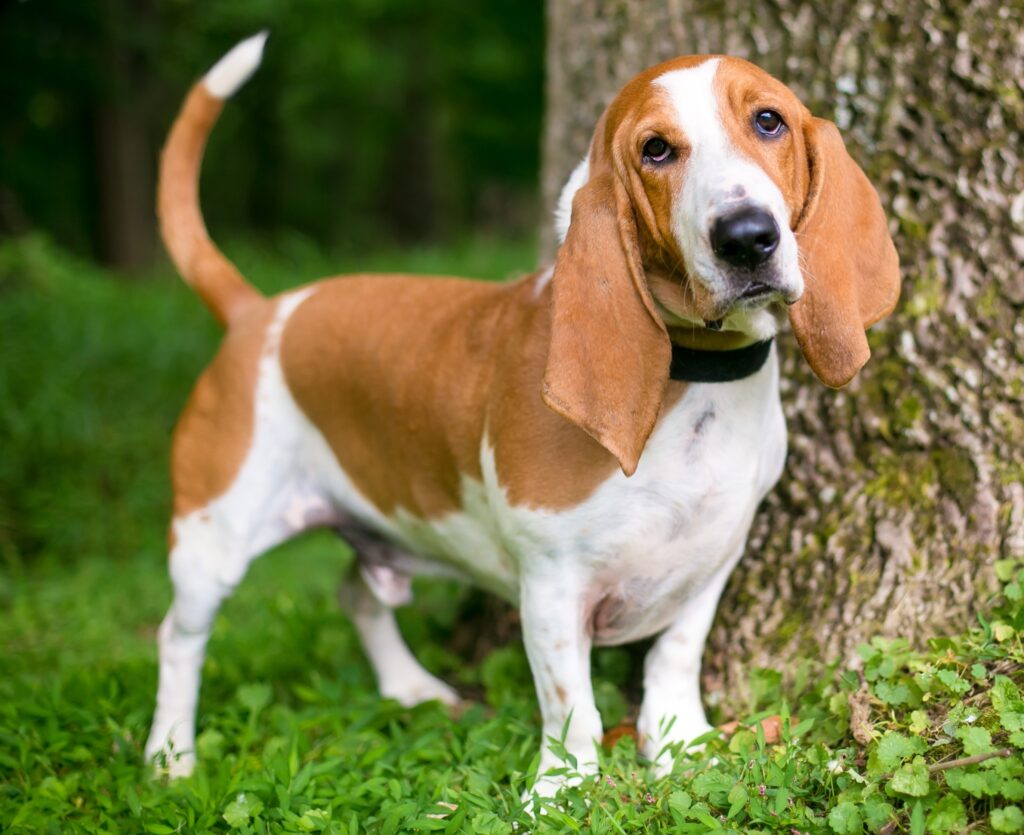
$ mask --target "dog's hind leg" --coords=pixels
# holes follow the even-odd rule
[[[352,620],[377,680],[380,694],[408,706],[435,699],[451,706],[459,704],[459,696],[452,688],[426,670],[415,657],[401,636],[393,609],[411,601],[411,580],[409,576],[386,565],[391,546],[369,533],[345,528],[342,533],[356,552],[357,560],[350,574],[339,589],[339,602]]]
[[[201,672],[207,642],[215,616],[220,606],[240,581],[249,561],[231,553],[229,542],[211,526],[209,531],[196,528],[178,539],[170,557],[170,573],[174,588],[174,600],[158,631],[159,679],[154,718],[145,751],[146,758],[165,768],[171,777],[188,776],[194,767],[195,719]]]
[[[194,767],[195,717],[205,649],[217,611],[242,580],[251,562],[270,548],[309,527],[317,527],[319,511],[327,505],[308,498],[296,498],[296,491],[283,488],[277,494],[255,495],[251,492],[252,481],[243,481],[241,491],[233,491],[206,508],[175,521],[173,530],[176,541],[171,553],[169,571],[174,591],[173,602],[158,631],[159,679],[154,719],[145,751],[146,758],[164,766],[171,777],[188,776]],[[308,511],[300,520],[298,510]]]
[[[217,610],[242,579],[251,561],[273,546],[309,528],[331,523],[334,513],[309,476],[301,459],[304,419],[287,392],[277,356],[280,334],[289,313],[306,295],[293,293],[231,328],[215,360],[200,379],[178,425],[171,459],[176,513],[172,528],[173,543],[169,567],[175,598],[158,632],[159,680],[155,716],[145,751],[148,760],[164,760],[171,776],[188,775],[194,764],[195,714],[205,648]]]

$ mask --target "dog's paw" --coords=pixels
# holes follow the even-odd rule
[[[146,751],[146,760],[150,763],[154,776],[160,778],[174,779],[187,778],[193,773],[197,760],[193,751],[184,751],[180,753],[169,752],[164,749],[159,749],[153,752]]]
[[[191,776],[195,768],[196,762],[196,755],[192,752],[185,752],[171,757],[167,765],[167,775],[172,779],[185,778]]]
[[[184,723],[162,721],[159,716],[155,721],[144,749],[145,761],[151,764],[155,776],[175,779],[191,776],[196,764],[195,743],[192,733],[186,733],[182,730]]]
[[[526,813],[532,818],[546,813],[546,808],[558,806],[556,798],[560,791],[566,788],[579,786],[587,779],[599,773],[598,764],[592,755],[588,758],[577,756],[577,768],[569,768],[568,763],[560,760],[548,752],[544,752],[538,767],[538,775],[532,787],[523,793],[522,798]]]
[[[421,676],[388,683],[381,688],[381,694],[385,697],[396,700],[405,707],[411,707],[426,702],[434,700],[453,708],[457,707],[461,704],[461,699],[456,691],[438,678],[425,673]]]
[[[546,813],[545,807],[553,804],[558,793],[563,788],[580,782],[580,775],[552,774],[539,776],[531,789],[524,792],[521,798],[527,814],[533,818]]]
[[[693,745],[693,741],[717,729],[705,722],[692,724],[684,729],[672,728],[670,735],[654,738],[642,736],[640,749],[642,756],[649,760],[654,777],[660,779],[669,775],[673,768],[675,759],[672,752],[676,749],[698,754],[704,749],[704,743]]]

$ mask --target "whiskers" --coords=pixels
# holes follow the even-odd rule
[[[799,244],[799,239],[803,233],[794,232],[794,238],[797,239],[797,251],[796,249],[798,267],[805,278],[805,283],[812,281],[817,284],[821,282],[811,269],[803,249]]]

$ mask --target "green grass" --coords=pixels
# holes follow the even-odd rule
[[[259,561],[217,620],[204,670],[196,775],[170,785],[153,778],[141,759],[156,680],[154,632],[171,596],[165,573],[166,461],[169,430],[195,376],[213,350],[218,331],[192,295],[171,279],[123,283],[33,237],[0,244],[0,813],[3,832],[512,832],[514,828],[552,832],[1024,832],[1023,571],[1009,562],[998,565],[1005,593],[979,607],[980,627],[913,653],[896,640],[865,647],[862,673],[821,669],[801,658],[787,671],[753,671],[748,720],[767,713],[794,714],[782,745],[769,745],[753,730],[710,742],[703,754],[682,756],[671,778],[654,782],[628,738],[604,755],[601,776],[565,793],[544,818],[532,823],[519,802],[535,763],[540,723],[525,657],[518,642],[491,650],[478,665],[456,651],[459,623],[475,599],[449,585],[421,584],[415,605],[400,612],[403,631],[427,666],[476,699],[458,719],[434,704],[407,710],[378,698],[352,629],[334,603],[335,588],[351,557],[335,539],[321,532],[286,545]],[[529,245],[497,245],[327,258],[297,238],[272,248],[231,246],[231,255],[267,291],[340,270],[395,269],[504,277],[533,262]],[[596,690],[606,724],[622,719],[635,672],[632,655],[620,649],[595,654]],[[938,768],[970,756],[983,761]]]

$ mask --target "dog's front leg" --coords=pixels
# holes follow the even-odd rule
[[[711,730],[704,711],[701,697],[700,676],[703,650],[723,588],[735,562],[731,560],[728,565],[711,578],[702,590],[684,604],[673,623],[657,639],[645,658],[644,693],[637,728],[641,741],[641,753],[654,763],[656,775],[666,776],[672,769],[673,759],[664,747],[678,743],[688,743]]]
[[[553,797],[563,785],[578,781],[575,774],[546,774],[549,770],[565,768],[584,776],[597,770],[596,744],[602,732],[601,721],[595,705],[590,672],[591,637],[585,622],[586,614],[581,582],[568,571],[546,566],[544,571],[535,571],[526,576],[521,585],[521,612],[524,642],[534,680],[543,722],[543,738],[536,782],[527,796]],[[564,761],[551,746],[551,739],[562,742],[567,753],[576,759],[576,766]]]

